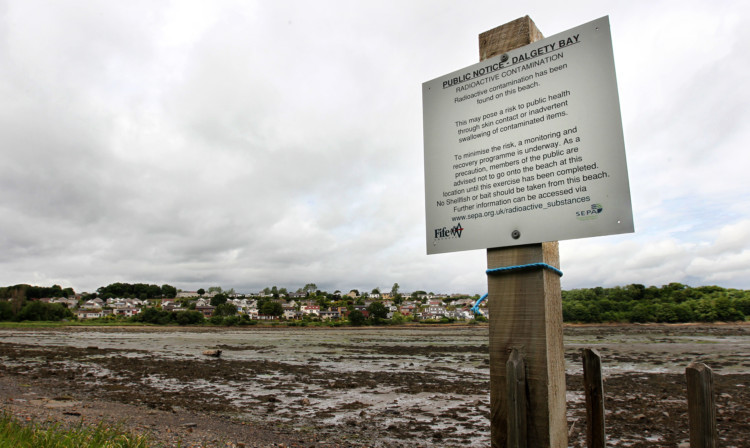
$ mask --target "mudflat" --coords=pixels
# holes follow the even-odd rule
[[[25,421],[70,423],[106,421],[135,432],[146,433],[163,446],[328,447],[489,447],[489,371],[488,330],[486,326],[421,326],[344,328],[254,327],[224,329],[168,327],[83,327],[0,329],[0,396],[2,407]],[[685,367],[692,362],[703,362],[713,369],[721,446],[750,447],[750,323],[699,325],[590,325],[565,327],[567,402],[570,446],[585,446],[585,418],[580,349],[593,347],[602,355],[608,446],[637,447],[687,447],[688,430]],[[222,350],[220,358],[202,355],[205,350]]]

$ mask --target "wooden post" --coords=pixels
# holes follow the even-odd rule
[[[716,413],[713,388],[712,370],[706,365],[702,363],[691,363],[686,369],[690,442],[690,448],[716,448],[718,443],[718,437],[716,423]]]
[[[526,393],[526,381],[525,364],[523,359],[517,349],[513,349],[506,365],[507,374],[508,418],[507,422],[508,430],[508,448],[527,448],[527,432],[526,409],[527,400]]]
[[[598,352],[593,349],[582,349],[584,381],[584,386],[587,420],[587,448],[604,448],[606,443],[605,424],[605,415],[603,393],[603,385],[601,367],[601,358]]]
[[[532,271],[516,272],[488,278],[488,294],[490,319],[490,376],[491,436],[493,448],[508,447],[507,420],[506,363],[512,350],[517,349],[524,358],[526,365],[528,397],[527,416],[527,446],[538,448],[567,448],[567,429],[565,403],[565,376],[562,327],[562,308],[559,276],[545,269]],[[543,35],[527,15],[479,35],[480,61],[501,54],[542,39]],[[487,249],[488,269],[534,263],[545,263],[559,268],[559,255],[557,241],[506,248]],[[521,232],[525,229],[507,229],[508,233],[514,230]]]

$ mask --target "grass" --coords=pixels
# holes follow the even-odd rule
[[[5,409],[0,414],[0,448],[146,448],[150,447],[147,436],[129,434],[116,427],[112,427],[102,423],[92,426],[86,426],[80,425],[70,429],[65,429],[56,424],[49,426],[44,426],[33,422],[24,424],[20,422]]]
[[[62,327],[66,326],[70,324],[70,322],[52,321],[25,321],[21,322],[7,321],[0,321],[0,328],[20,328],[35,327]]]

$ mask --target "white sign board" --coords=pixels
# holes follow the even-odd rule
[[[430,81],[423,84],[426,203],[426,237],[428,254],[517,245],[630,232],[634,231],[623,136],[608,17],[597,20]]]

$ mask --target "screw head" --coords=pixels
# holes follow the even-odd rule
[[[511,234],[512,238],[515,239],[519,239],[521,235],[519,231],[517,230],[513,230]]]

